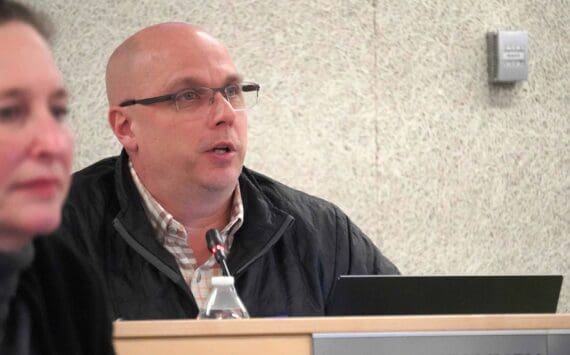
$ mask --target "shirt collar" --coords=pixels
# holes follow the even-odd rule
[[[164,244],[164,240],[166,236],[170,236],[187,240],[187,234],[183,225],[179,222],[167,211],[162,206],[150,193],[143,185],[138,176],[131,161],[129,159],[129,169],[136,187],[142,197],[144,210],[161,244]],[[229,222],[220,232],[224,243],[228,252],[232,244],[234,236],[237,231],[243,225],[244,217],[244,211],[240,188],[238,182],[234,191],[232,198],[232,204]]]

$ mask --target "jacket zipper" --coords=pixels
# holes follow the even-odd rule
[[[180,273],[173,270],[170,267],[157,257],[151,253],[134,238],[126,229],[118,218],[114,218],[113,224],[115,228],[124,241],[142,256],[146,260],[164,274],[176,284],[184,289],[188,294],[189,289]]]

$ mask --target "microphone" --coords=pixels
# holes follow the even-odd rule
[[[208,250],[213,254],[217,262],[221,265],[222,269],[222,274],[225,276],[231,276],[226,261],[225,248],[222,242],[220,232],[216,229],[211,229],[206,232],[206,238]]]

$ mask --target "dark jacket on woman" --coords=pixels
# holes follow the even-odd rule
[[[114,354],[112,339],[112,323],[100,277],[92,266],[87,263],[60,240],[48,237],[37,237],[32,244],[26,247],[26,257],[32,261],[22,270],[18,270],[15,264],[4,264],[3,269],[6,273],[11,269],[11,275],[3,275],[16,282],[10,284],[16,288],[9,304],[7,316],[3,323],[4,330],[0,345],[0,354],[7,355],[41,354],[54,355],[69,354],[80,355],[84,354],[99,355]],[[3,254],[4,260],[11,256]],[[12,260],[20,259],[23,254]]]
[[[228,260],[230,272],[235,277],[237,290],[252,317],[279,316],[316,316],[325,314],[335,279],[342,274],[396,274],[398,270],[349,219],[339,208],[328,202],[293,189],[244,167],[239,179],[244,208],[244,224],[236,233]],[[195,318],[198,312],[196,303],[179,270],[174,258],[158,241],[143,208],[140,197],[129,171],[127,154],[123,151],[122,156],[105,159],[74,174],[70,195],[64,210],[63,224],[58,234],[96,264],[103,273],[107,286],[114,318],[125,319]]]

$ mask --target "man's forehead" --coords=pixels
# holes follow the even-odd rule
[[[181,23],[167,23],[152,26],[137,33],[125,41],[115,52],[109,62],[108,71],[108,88],[111,98],[118,97],[117,101],[124,100],[126,96],[155,95],[165,92],[171,92],[197,86],[218,87],[242,80],[225,46],[211,35],[192,25]]]
[[[192,54],[200,51],[200,42],[209,43],[213,43],[214,39],[203,31],[199,34],[193,26],[187,24],[171,23],[166,23],[153,26],[144,29],[136,33],[127,39],[114,51],[109,60],[109,66],[128,67],[135,67],[140,65],[144,65],[148,62],[164,61],[168,59],[174,59]]]
[[[228,83],[240,81],[241,78],[228,52],[219,42],[203,41],[189,41],[183,37],[176,42],[171,42],[167,45],[163,45],[150,51],[141,64],[147,67],[143,71],[156,74],[163,89],[179,89],[187,87],[201,86],[224,85]]]
[[[177,90],[186,88],[201,87],[209,87],[213,85],[215,86],[217,85],[224,86],[233,83],[238,83],[243,81],[243,76],[237,73],[232,72],[225,74],[220,73],[220,77],[216,78],[218,81],[217,83],[213,84],[209,82],[205,78],[198,75],[188,75],[184,76],[174,77],[169,81],[165,83],[165,90]]]
[[[132,48],[131,55],[139,58],[143,61],[149,61],[151,65],[155,63],[159,64],[160,62],[176,64],[179,63],[201,65],[215,64],[217,62],[225,65],[227,64],[234,65],[229,53],[223,44],[204,32],[197,33],[182,33],[173,36],[170,32],[168,37],[154,37],[147,40],[143,39],[139,40]]]

